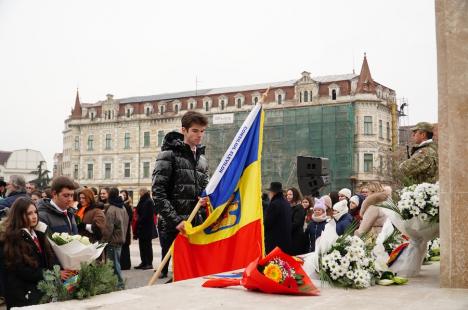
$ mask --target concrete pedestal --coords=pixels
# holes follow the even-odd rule
[[[436,0],[436,25],[437,37],[439,112],[439,153],[440,197],[441,275],[441,287],[468,288],[468,142],[468,0]]]
[[[292,309],[296,310],[325,309],[347,309],[351,310],[376,309],[410,309],[414,310],[447,309],[468,309],[468,290],[456,289],[439,289],[439,263],[423,266],[419,277],[411,279],[409,285],[397,286],[375,286],[368,289],[359,290],[331,288],[321,288],[321,296],[306,296],[272,295],[248,291],[241,287],[234,287],[221,289],[205,288],[201,286],[205,279],[195,279],[169,284],[138,288],[99,296],[86,300],[80,301],[76,300],[59,303],[53,303],[24,308],[21,309],[50,310],[77,310],[81,309],[120,310],[136,309],[140,310],[153,309],[193,309],[272,309]],[[315,284],[320,288],[320,281],[313,280]]]

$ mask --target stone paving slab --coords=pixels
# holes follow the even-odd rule
[[[413,310],[422,309],[457,309],[464,310],[468,309],[468,290],[458,289],[443,289],[439,288],[440,263],[424,266],[419,277],[411,279],[409,284],[404,286],[376,286],[363,290],[349,290],[330,288],[321,288],[321,296],[312,296],[308,297],[279,295],[269,295],[256,292],[250,292],[240,287],[234,287],[222,289],[210,289],[201,287],[204,279],[194,279],[170,284],[132,289],[99,296],[86,300],[80,301],[75,300],[59,303],[54,303],[22,308],[23,309],[45,310],[106,309],[113,310],[126,309],[136,309],[140,310],[149,309],[251,309],[349,309],[409,309]],[[320,287],[319,281],[315,281],[316,285]]]

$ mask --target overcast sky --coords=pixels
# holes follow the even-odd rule
[[[53,1],[33,0],[0,0],[0,123],[1,129],[0,150],[10,150],[29,148],[41,151],[45,157],[51,171],[53,154],[62,151],[62,132],[64,122],[73,106],[78,86],[82,103],[103,100],[108,92],[118,98],[194,89],[197,76],[199,88],[243,85],[299,78],[302,71],[307,70],[314,76],[349,73],[355,68],[358,74],[366,51],[372,76],[377,81],[395,90],[398,98],[408,98],[410,118],[403,121],[408,125],[423,120],[437,122],[437,81],[434,2],[426,0],[360,1],[307,0],[303,1],[248,1],[244,0],[228,1],[177,1],[57,0]]]

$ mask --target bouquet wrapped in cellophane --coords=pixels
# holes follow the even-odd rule
[[[80,270],[82,262],[90,263],[97,259],[101,254],[107,243],[102,243],[96,242],[92,244],[87,237],[76,235],[70,235],[66,233],[54,233],[49,240],[52,247],[63,269],[72,270]]]
[[[398,249],[399,253],[393,253],[389,256],[398,256],[389,267],[393,272],[403,276],[409,277],[418,276],[427,251],[427,242],[433,239],[439,235],[439,184],[423,183],[406,187],[401,191],[400,200],[396,206],[390,199],[379,205],[385,209],[385,213],[395,227],[403,234],[409,238],[409,246]]]
[[[288,255],[283,252],[277,247],[264,258],[257,258],[248,265],[244,271],[241,279],[210,279],[203,284],[203,287],[218,288],[241,285],[250,290],[255,290],[271,294],[309,295],[319,295],[319,291],[302,268],[302,261]]]

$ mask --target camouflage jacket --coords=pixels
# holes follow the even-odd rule
[[[418,184],[423,182],[434,183],[438,180],[438,153],[436,144],[432,140],[428,140],[417,146],[413,148],[411,157],[400,164],[400,169],[406,177],[412,181],[412,183]]]

